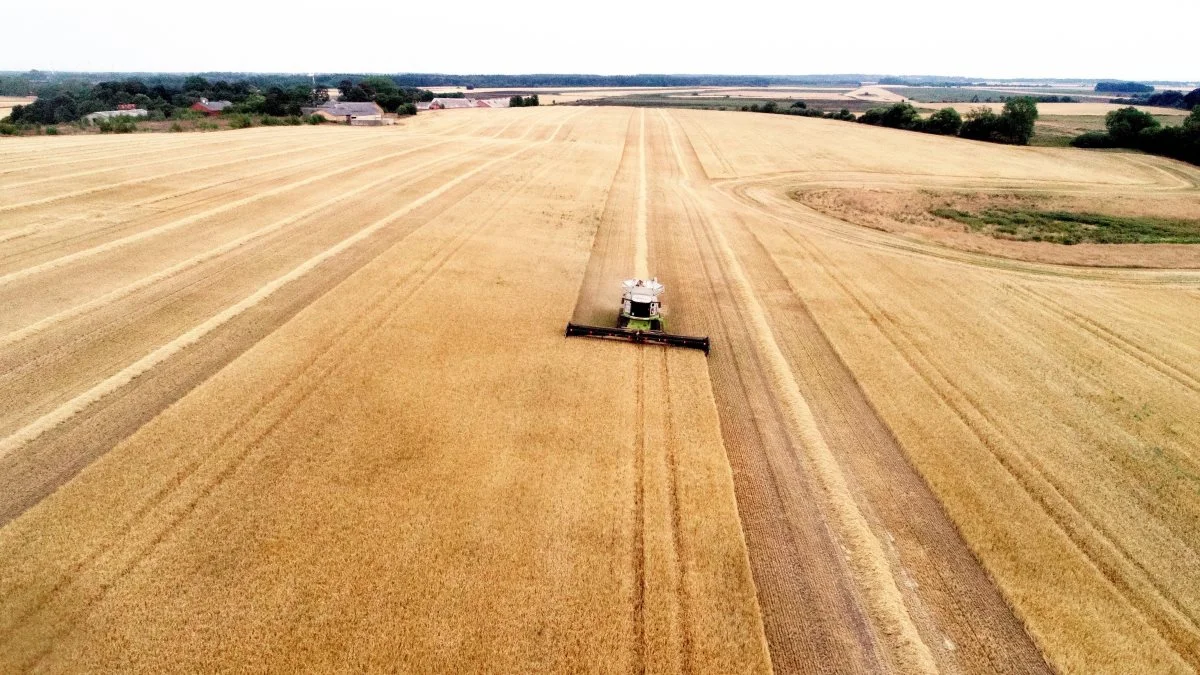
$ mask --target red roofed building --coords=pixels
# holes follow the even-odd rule
[[[201,98],[198,102],[192,105],[190,109],[197,111],[209,116],[217,115],[226,108],[233,104],[229,101],[211,101],[205,98]]]

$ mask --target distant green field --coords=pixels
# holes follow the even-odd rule
[[[1031,90],[1027,94],[1009,93],[967,88],[949,87],[888,87],[889,90],[916,101],[928,103],[949,102],[1000,102],[1010,97],[1026,95],[1033,96],[1051,96],[1064,94],[1041,89]],[[1078,95],[1077,91],[1066,92],[1066,95]]]

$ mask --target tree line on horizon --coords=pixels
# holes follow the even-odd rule
[[[72,83],[52,85],[42,88],[37,99],[29,104],[14,107],[7,121],[15,125],[52,125],[77,122],[92,112],[117,109],[122,105],[131,105],[148,111],[151,119],[185,119],[197,116],[190,106],[203,99],[233,103],[222,113],[233,115],[263,115],[273,117],[293,117],[301,115],[303,107],[319,106],[328,100],[325,87],[314,88],[311,84],[275,85],[263,88],[245,80],[230,81],[222,80],[213,81],[194,75],[185,78],[176,85],[150,84],[134,78],[116,81],[104,81],[94,84]],[[415,101],[433,99],[433,93],[424,89],[399,87],[388,77],[374,76],[356,80],[344,79],[338,85],[342,100],[353,102],[375,101],[389,113],[416,114]]]
[[[1180,126],[1164,126],[1153,115],[1131,106],[1111,111],[1106,116],[1106,132],[1086,132],[1072,140],[1071,145],[1080,148],[1127,148],[1140,150],[1152,154],[1161,155],[1200,165],[1200,105],[1196,105]]]
[[[1010,97],[999,114],[986,107],[971,110],[964,116],[952,107],[941,108],[925,120],[914,106],[906,102],[895,103],[886,107],[871,108],[857,117],[845,108],[834,114],[808,108],[804,102],[798,101],[788,108],[781,108],[774,101],[742,108],[749,111],[835,119],[891,128],[940,135],[957,136],[968,139],[1008,144],[1027,145],[1034,132],[1034,126],[1038,116],[1037,101],[1032,97]]]

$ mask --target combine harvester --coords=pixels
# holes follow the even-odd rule
[[[655,279],[628,279],[623,282],[622,306],[617,327],[590,326],[571,323],[567,323],[566,336],[581,336],[674,346],[703,350],[707,356],[710,346],[709,338],[665,333],[665,323],[661,313],[661,304],[659,298],[665,291],[664,286]]]

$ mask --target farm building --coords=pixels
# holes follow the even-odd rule
[[[233,104],[229,101],[211,101],[205,98],[201,98],[198,102],[192,105],[190,109],[197,111],[209,116],[217,115]]]
[[[133,108],[122,108],[117,110],[101,111],[93,112],[83,117],[88,121],[91,122],[122,116],[131,117],[146,117],[148,113],[147,109]]]
[[[352,125],[369,126],[395,124],[395,117],[385,113],[383,109],[375,102],[336,102],[332,101],[318,107],[302,108],[302,112],[307,115],[319,115],[330,121],[347,123]]]

